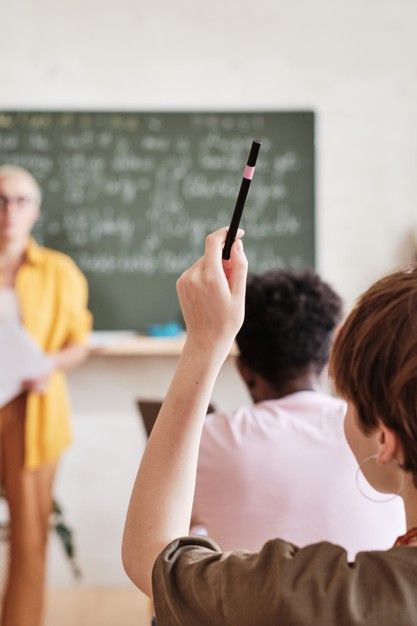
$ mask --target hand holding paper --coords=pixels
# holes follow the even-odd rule
[[[53,359],[46,355],[38,345],[21,325],[14,321],[0,321],[0,407],[6,404],[24,390],[42,392],[41,381],[46,382],[53,369]]]

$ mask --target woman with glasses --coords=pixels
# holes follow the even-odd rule
[[[2,609],[1,626],[40,626],[42,618],[48,521],[52,506],[52,490],[58,462],[62,451],[71,441],[68,398],[65,379],[65,371],[81,363],[87,356],[86,340],[91,326],[91,316],[87,309],[87,285],[84,277],[72,261],[63,254],[40,246],[31,238],[30,233],[40,213],[41,193],[38,184],[29,172],[17,166],[0,166],[0,323],[10,323],[22,326],[49,357],[51,366],[48,375],[21,381],[20,393],[0,409],[0,484],[3,488],[10,512],[10,557],[8,577]],[[0,368],[7,368],[8,364],[3,361],[0,353]]]

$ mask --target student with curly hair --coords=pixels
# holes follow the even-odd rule
[[[357,462],[374,488],[382,494],[399,493],[403,499],[408,532],[397,539],[393,530],[391,547],[385,551],[363,551],[350,563],[343,547],[325,541],[300,548],[284,539],[269,540],[258,553],[241,551],[223,552],[215,542],[205,537],[188,536],[198,459],[198,450],[208,404],[219,371],[243,322],[247,263],[242,244],[237,240],[232,247],[230,268],[225,276],[221,258],[226,229],[221,229],[207,238],[205,255],[180,277],[177,288],[187,330],[187,338],[177,369],[146,448],[134,486],[126,522],[123,544],[123,561],[127,572],[136,585],[154,599],[158,626],[190,625],[211,626],[295,625],[300,626],[410,626],[416,623],[417,601],[417,268],[400,271],[376,283],[362,296],[338,334],[332,352],[330,367],[338,390],[348,402],[345,424],[346,435]],[[379,517],[372,529],[385,522],[385,506],[379,505]],[[336,461],[328,478],[329,484],[337,475],[340,467]],[[345,519],[342,526],[348,534],[350,521]],[[315,515],[312,501],[309,515]],[[309,497],[304,491],[299,498]]]
[[[245,549],[257,552],[268,539],[281,536],[300,546],[324,539],[343,545],[352,558],[362,549],[380,549],[389,547],[394,529],[399,535],[404,527],[404,514],[399,499],[387,504],[383,524],[377,506],[362,496],[355,483],[355,461],[343,434],[343,419],[346,409],[345,402],[321,392],[320,375],[327,362],[333,333],[341,317],[342,304],[338,295],[312,271],[269,271],[264,274],[251,276],[247,284],[244,322],[236,338],[240,353],[236,363],[254,403],[231,413],[216,413],[208,416],[205,422],[200,449],[191,531],[207,534],[224,550]]]

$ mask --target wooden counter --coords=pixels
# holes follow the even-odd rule
[[[137,335],[126,333],[102,333],[98,332],[92,334],[91,344],[91,354],[99,356],[179,356],[185,343],[186,334],[176,337],[152,337],[141,335]],[[238,353],[237,346],[234,344],[229,356],[236,356]]]

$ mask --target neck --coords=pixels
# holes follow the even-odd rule
[[[318,375],[312,371],[308,371],[290,380],[284,380],[280,385],[273,385],[261,377],[257,377],[256,383],[250,391],[252,398],[255,402],[261,402],[267,400],[278,399],[297,392],[306,391],[320,391],[320,384]]]
[[[293,380],[285,382],[276,389],[276,397],[278,398],[295,393],[303,391],[320,391],[320,385],[318,377],[314,372],[308,372]]]
[[[407,476],[406,483],[404,486],[404,493],[403,498],[405,510],[406,522],[406,526],[407,530],[417,527],[417,489],[414,484],[412,478]]]
[[[4,287],[14,286],[17,274],[24,258],[25,251],[27,244],[27,238],[26,240],[9,242],[4,243],[0,241],[0,285]]]
[[[24,253],[28,243],[27,238],[21,240],[7,241],[0,241],[0,264],[3,268],[6,267],[6,268],[20,263],[24,255]]]

